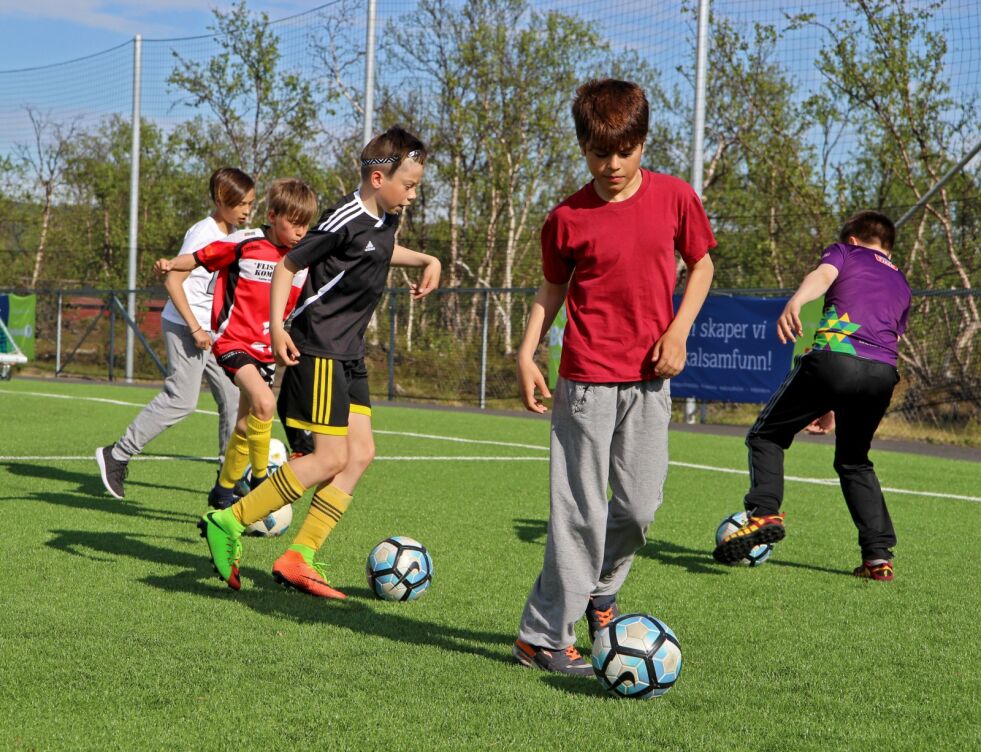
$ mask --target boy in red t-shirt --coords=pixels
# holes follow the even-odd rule
[[[671,408],[668,380],[685,366],[687,335],[710,289],[714,269],[708,250],[717,245],[699,197],[685,181],[639,168],[650,117],[645,92],[634,83],[608,79],[588,82],[578,89],[572,108],[578,141],[593,180],[552,210],[541,233],[544,282],[538,290],[518,355],[518,381],[526,409],[539,413],[546,412],[534,391],[551,398],[544,376],[534,362],[534,353],[564,302],[568,313],[552,417],[550,463],[550,513],[544,565],[528,598],[512,653],[521,664],[574,675],[592,675],[592,666],[575,650],[575,624],[585,613],[591,636],[620,613],[615,599],[661,501],[667,466],[667,431]],[[688,282],[677,314],[672,309],[677,250],[688,268]]]
[[[316,196],[310,187],[300,180],[287,178],[273,181],[266,195],[268,225],[260,229],[243,230],[208,245],[193,254],[158,260],[154,268],[159,272],[188,271],[198,266],[217,272],[212,309],[212,331],[216,337],[211,349],[219,365],[240,390],[237,426],[229,441],[219,476],[208,497],[209,506],[219,509],[230,507],[239,498],[233,489],[249,463],[252,467],[252,486],[256,485],[266,478],[269,446],[276,400],[271,388],[276,364],[270,341],[270,286],[273,270],[282,257],[305,236],[316,209]],[[290,292],[286,315],[292,312],[306,276],[297,275]]]

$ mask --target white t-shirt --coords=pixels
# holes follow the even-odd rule
[[[190,307],[199,325],[205,330],[211,332],[212,286],[213,273],[199,266],[190,272],[183,284],[184,292]],[[222,232],[213,218],[209,216],[190,227],[186,233],[178,255],[190,254],[217,240],[223,239],[227,235]],[[172,300],[168,300],[160,316],[170,322],[186,326],[186,322],[173,304]]]

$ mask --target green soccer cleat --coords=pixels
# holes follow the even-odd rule
[[[207,512],[197,524],[202,536],[206,540],[214,567],[220,578],[232,589],[239,590],[241,585],[239,577],[239,562],[242,554],[241,535],[244,528],[228,510]]]

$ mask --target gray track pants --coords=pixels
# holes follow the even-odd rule
[[[550,515],[543,568],[530,593],[520,623],[518,637],[531,645],[558,650],[575,643],[575,623],[584,615],[590,596],[615,595],[623,584],[637,550],[645,544],[647,529],[661,503],[667,468],[667,432],[671,408],[669,384],[662,380],[616,384],[587,384],[560,379],[555,389],[551,433],[550,482]]]
[[[219,457],[223,457],[226,445],[236,422],[239,396],[238,389],[218,365],[211,352],[197,349],[189,327],[162,320],[162,325],[168,360],[169,374],[165,380],[162,391],[149,403],[127,428],[123,436],[116,442],[113,453],[117,459],[126,460],[142,451],[145,445],[165,430],[189,415],[196,409],[201,388],[202,376],[206,378],[217,405],[219,414],[218,429]]]

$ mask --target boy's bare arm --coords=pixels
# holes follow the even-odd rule
[[[687,339],[691,328],[708,294],[714,274],[714,264],[708,253],[692,264],[688,264],[688,280],[676,315],[663,335],[655,344],[652,354],[655,374],[660,378],[671,378],[679,374],[685,366],[687,351]]]
[[[204,330],[199,324],[190,307],[182,284],[189,277],[190,271],[170,271],[165,275],[164,284],[177,311],[188,325],[192,337],[198,349],[207,350],[211,348],[211,340],[210,333]]]
[[[552,397],[543,374],[534,361],[534,356],[540,343],[544,337],[565,300],[567,284],[561,285],[545,281],[540,287],[532,304],[523,338],[517,354],[517,372],[520,396],[525,407],[532,412],[543,413],[547,410],[546,406],[535,397],[536,388],[544,398]]]
[[[278,364],[286,366],[294,365],[298,362],[299,352],[284,327],[284,315],[294,276],[300,270],[288,257],[284,257],[277,263],[272,276],[270,291],[270,306],[269,317],[270,341],[274,356]]]
[[[422,277],[418,283],[410,285],[410,293],[413,299],[419,299],[427,295],[438,287],[441,271],[441,263],[436,257],[411,250],[397,244],[394,249],[391,262],[392,266],[423,268]]]
[[[838,269],[830,264],[820,264],[817,268],[806,276],[797,290],[787,303],[777,322],[777,336],[781,343],[796,342],[796,337],[803,335],[803,328],[799,316],[801,307],[807,303],[823,295],[838,276]]]
[[[154,266],[154,270],[158,275],[163,275],[171,271],[184,271],[189,272],[196,268],[197,264],[193,254],[183,254],[170,259],[162,258],[157,261]]]

